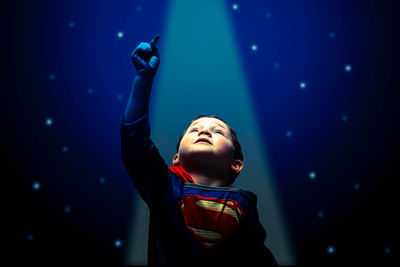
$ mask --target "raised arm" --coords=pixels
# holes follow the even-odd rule
[[[168,188],[168,167],[165,163],[158,150],[150,138],[149,111],[149,102],[153,80],[160,62],[159,57],[157,46],[155,46],[160,36],[156,36],[150,43],[140,43],[132,53],[131,57],[137,71],[124,116],[121,122],[121,155],[125,168],[131,177],[138,192],[151,209],[158,207]]]
[[[156,45],[159,39],[159,35],[156,35],[150,43],[143,42],[139,44],[131,54],[131,58],[136,69],[136,75],[134,79],[132,88],[125,111],[125,123],[130,123],[135,121],[149,112],[149,103],[151,92],[152,84],[160,63],[160,59],[158,49]]]

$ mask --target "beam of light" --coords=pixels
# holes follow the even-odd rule
[[[245,72],[240,61],[239,53],[255,52],[238,50],[227,12],[232,10],[226,1],[210,0],[197,1],[179,0],[170,0],[167,24],[160,40],[160,52],[161,64],[153,86],[150,109],[151,138],[159,150],[167,165],[171,167],[173,157],[176,152],[175,147],[179,136],[196,116],[202,114],[212,114],[222,117],[236,131],[244,154],[244,168],[233,186],[250,190],[258,196],[258,208],[260,220],[267,232],[267,246],[275,256],[279,264],[288,265],[296,264],[295,256],[275,188],[272,172],[268,164],[268,159],[263,149],[263,139],[257,126],[256,115],[248,93],[250,90],[245,79]],[[125,264],[146,264],[147,260],[148,210],[143,201],[136,196],[134,203],[132,230],[125,253]]]

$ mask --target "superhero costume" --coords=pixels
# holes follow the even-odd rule
[[[150,137],[149,115],[145,114],[133,123],[124,123],[124,114],[121,120],[121,155],[125,168],[131,177],[138,192],[150,209],[150,224],[148,258],[149,263],[164,264],[242,264],[254,263],[268,265],[277,265],[273,255],[264,244],[266,233],[259,221],[256,205],[257,201],[256,195],[248,191],[231,187],[219,187],[197,184],[181,166],[167,166]]]

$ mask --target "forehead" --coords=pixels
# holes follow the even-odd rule
[[[202,125],[200,124],[210,125],[214,125],[219,126],[225,129],[228,129],[229,126],[227,124],[220,120],[215,118],[207,117],[203,117],[198,119],[194,121],[193,121],[189,127],[196,125]]]

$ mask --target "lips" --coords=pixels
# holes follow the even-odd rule
[[[212,144],[211,141],[205,138],[200,138],[194,143],[197,143],[201,141],[208,142],[206,143]]]

